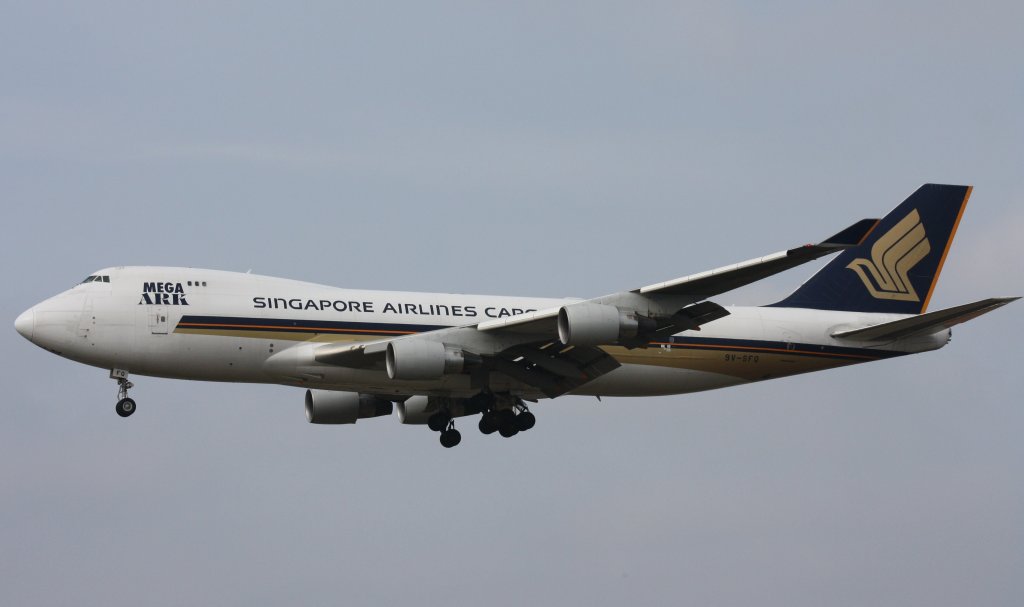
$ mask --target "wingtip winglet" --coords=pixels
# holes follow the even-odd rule
[[[881,219],[873,218],[868,219],[862,219],[822,242],[819,246],[834,248],[849,248],[862,244],[879,223]]]

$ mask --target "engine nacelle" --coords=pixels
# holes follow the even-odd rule
[[[393,409],[392,402],[370,395],[356,393],[324,390],[307,390],[305,396],[305,409],[308,422],[316,424],[346,424],[355,423],[358,419],[375,417],[391,414]]]
[[[592,346],[614,344],[620,340],[637,336],[639,328],[639,321],[635,315],[630,316],[613,306],[593,303],[581,303],[562,307],[559,311],[557,323],[559,339],[564,345],[585,346]]]
[[[426,424],[429,418],[436,413],[439,409],[436,405],[432,406],[427,396],[417,395],[409,398],[403,402],[397,403],[396,407],[399,420],[402,424]]]
[[[449,347],[442,343],[418,339],[412,340],[399,340],[388,343],[386,351],[386,367],[389,378],[401,380],[421,380],[440,379],[444,374],[460,373],[466,366],[466,353],[460,349]]]

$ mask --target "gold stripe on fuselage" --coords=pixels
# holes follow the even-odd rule
[[[824,353],[799,353],[780,349],[733,346],[706,346],[692,347],[674,343],[670,349],[656,346],[644,349],[639,348],[631,350],[621,347],[606,347],[602,348],[622,364],[644,365],[709,372],[727,375],[750,381],[767,379],[844,366],[873,359],[865,356],[862,360]]]

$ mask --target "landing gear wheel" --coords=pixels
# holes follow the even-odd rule
[[[519,431],[525,431],[529,430],[535,426],[536,420],[535,415],[528,411],[525,411],[516,416],[516,424]]]
[[[495,414],[491,412],[485,412],[482,416],[479,422],[478,427],[481,433],[488,435],[493,433],[498,430],[499,425]]]
[[[500,411],[496,412],[496,417],[499,434],[506,438],[512,437],[519,432],[516,416],[512,409],[505,409]]]
[[[519,429],[514,426],[505,425],[501,427],[498,431],[501,436],[507,438],[514,436],[519,433]]]
[[[461,442],[461,433],[453,427],[451,427],[441,432],[440,437],[440,442],[443,447],[447,448],[451,448],[457,445]]]
[[[112,369],[110,375],[111,379],[116,379],[118,384],[118,400],[115,407],[117,414],[122,417],[127,417],[133,414],[136,409],[136,405],[135,401],[128,397],[128,391],[134,386],[128,379],[127,371],[122,370]]]
[[[118,415],[122,417],[127,417],[133,414],[136,409],[136,404],[133,399],[125,397],[118,401],[115,408]]]
[[[519,433],[519,429],[514,418],[510,422],[502,424],[499,428],[498,431],[501,436],[507,438],[514,436]]]

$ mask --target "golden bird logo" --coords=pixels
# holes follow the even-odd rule
[[[857,274],[871,295],[878,299],[884,299],[916,302],[921,301],[908,276],[909,271],[923,259],[931,250],[918,211],[914,209],[874,243],[871,249],[871,260],[859,257],[846,266]]]

